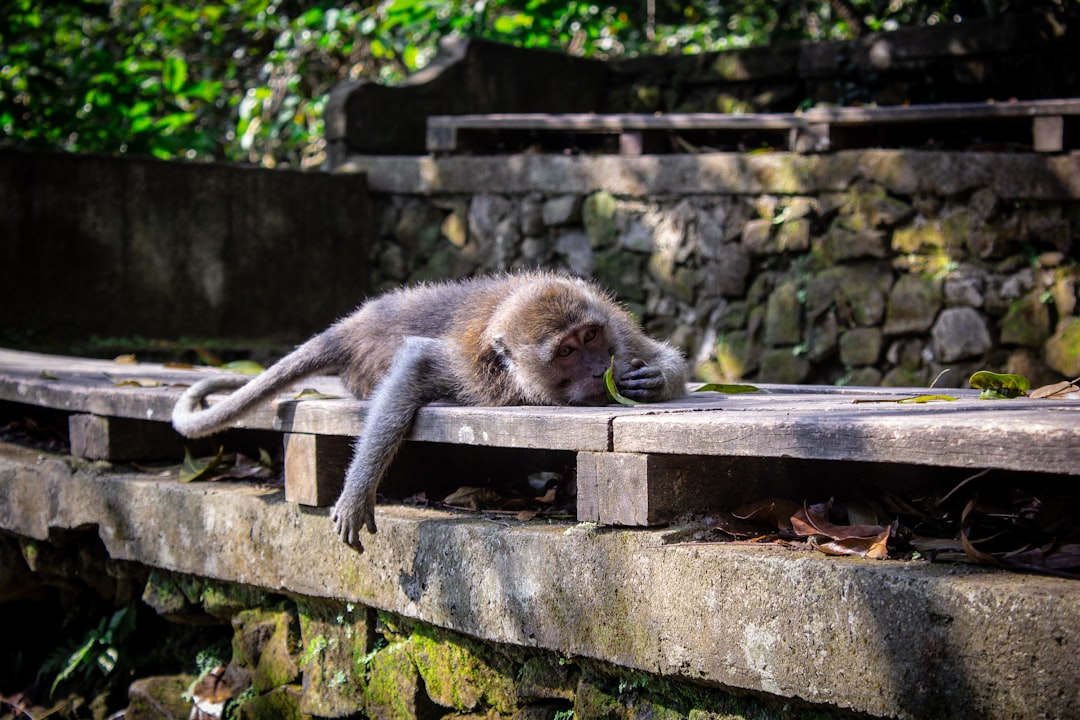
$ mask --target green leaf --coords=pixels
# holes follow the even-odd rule
[[[621,395],[618,390],[613,376],[614,366],[614,358],[612,355],[610,367],[605,372],[603,377],[606,390],[609,397],[616,402],[625,405],[631,406],[640,404],[639,402],[625,397]]]
[[[201,459],[195,458],[191,455],[189,450],[185,449],[185,457],[178,478],[180,482],[187,483],[197,480],[203,476],[208,472],[220,464],[224,453],[224,446],[218,448],[219,449],[215,457],[210,459]]]
[[[228,371],[251,375],[257,375],[264,371],[264,367],[255,361],[249,360],[236,360],[224,364],[219,367]]]
[[[919,404],[937,401],[954,401],[958,399],[952,396],[944,395],[921,395],[916,397],[904,398],[897,401],[900,404]]]
[[[1024,376],[1013,374],[1003,374],[986,371],[978,371],[970,377],[969,382],[972,388],[983,390],[979,397],[983,399],[1009,399],[1025,395],[1030,388],[1030,381]]]
[[[180,92],[186,82],[188,74],[188,66],[186,61],[181,55],[173,53],[168,56],[163,68],[162,78],[163,84],[167,91],[171,93],[176,94]]]
[[[716,392],[728,394],[739,394],[757,392],[768,392],[768,391],[752,385],[742,384],[708,383],[696,389],[696,392]]]

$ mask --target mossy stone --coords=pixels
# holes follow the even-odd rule
[[[1069,317],[1060,321],[1056,331],[1045,344],[1045,359],[1047,364],[1056,371],[1070,379],[1080,376],[1080,317]]]
[[[275,608],[257,608],[238,612],[232,620],[234,630],[233,645],[233,662],[251,671],[253,688],[261,693],[292,682],[300,676],[300,669],[297,656],[299,651],[299,631],[295,609],[283,604]]]
[[[1051,335],[1051,322],[1049,306],[1044,300],[1042,290],[1033,290],[1012,304],[1001,321],[1000,342],[1005,345],[1017,345],[1031,347],[1041,346]]]
[[[611,246],[615,241],[618,235],[616,217],[618,202],[615,197],[606,191],[598,191],[585,198],[581,208],[582,220],[592,248],[601,248]]]

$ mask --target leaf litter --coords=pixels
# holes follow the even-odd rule
[[[831,497],[822,502],[796,502],[787,498],[763,498],[728,510],[711,512],[706,518],[707,535],[703,542],[769,543],[811,548],[829,555],[849,555],[877,560],[902,560],[923,559],[940,562],[962,562],[1011,570],[1080,579],[1080,498],[1056,488],[1028,489],[1028,476],[1007,473],[997,478],[992,470],[974,473],[952,486],[909,498],[878,486],[862,488],[850,498]]]

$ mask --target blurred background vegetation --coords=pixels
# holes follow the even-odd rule
[[[558,0],[388,0],[381,2],[302,2],[298,0],[220,0],[216,2],[97,0],[3,0],[0,4],[0,145],[84,152],[126,153],[195,160],[219,160],[273,166],[313,167],[323,162],[322,117],[330,88],[341,79],[367,79],[392,84],[431,61],[440,37],[458,34],[603,59],[647,54],[708,52],[792,40],[842,39],[912,25],[969,21],[1011,11],[1076,5],[1080,0],[950,0],[748,0],[743,2],[644,0],[606,4]]]

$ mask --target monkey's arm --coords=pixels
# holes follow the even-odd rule
[[[336,530],[343,541],[361,551],[360,531],[365,525],[371,534],[377,531],[374,513],[378,485],[409,430],[417,409],[425,403],[450,394],[450,383],[441,374],[449,364],[440,360],[447,351],[445,341],[431,338],[407,337],[395,355],[389,372],[374,389],[361,435],[354,444],[354,453],[347,471],[343,490],[332,512]]]
[[[658,342],[641,334],[628,349],[632,352],[631,357],[621,359],[626,364],[617,363],[622,366],[617,376],[616,384],[621,394],[628,398],[644,402],[654,402],[672,399],[684,396],[689,375],[687,363],[679,351],[667,344]]]

